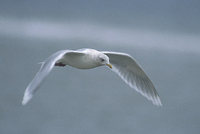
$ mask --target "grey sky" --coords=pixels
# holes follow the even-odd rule
[[[139,27],[143,29],[155,29],[167,31],[180,32],[199,33],[200,29],[200,16],[199,18],[200,10],[200,0],[165,0],[167,1],[159,0],[121,0],[83,0],[75,0],[77,1],[69,0],[36,0],[32,1],[28,0],[7,0],[5,1],[0,1],[0,15],[4,17],[8,16],[10,17],[25,18],[29,19],[33,18],[48,19],[52,19],[56,18],[61,20],[74,21],[74,20],[79,21],[92,21],[99,22],[105,24],[115,25],[118,26]]]
[[[32,21],[26,19],[22,20],[18,19],[10,19],[0,18],[0,35],[12,37],[32,39],[38,40],[36,39],[51,41],[55,40],[59,41],[80,40],[99,43],[104,44],[111,46],[129,46],[142,48],[147,49],[151,48],[156,49],[163,51],[174,51],[185,52],[200,53],[200,39],[198,35],[192,35],[188,33],[181,34],[164,32],[158,31],[145,30],[130,28],[121,28],[114,26],[106,26],[99,23],[84,22],[76,21],[71,22],[65,21],[52,21],[30,20]]]
[[[53,134],[57,133],[78,134],[82,133],[89,134],[144,134],[148,133],[153,134],[199,134],[200,130],[200,111],[199,104],[200,100],[199,96],[200,92],[199,88],[200,64],[199,60],[200,50],[200,0],[0,0],[0,82],[0,134],[11,134],[15,133],[24,134]],[[40,67],[37,63],[42,61],[50,55],[58,50],[65,49],[78,49],[86,47],[93,48],[99,50],[108,50],[128,53],[133,56],[144,69],[153,82],[160,96],[163,103],[163,108],[154,107],[151,103],[131,89],[115,74],[107,68],[103,67],[83,71],[68,67],[64,68],[55,67],[51,74],[32,101],[25,107],[21,107],[21,101],[26,87]]]

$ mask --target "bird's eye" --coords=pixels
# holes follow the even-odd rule
[[[104,62],[105,60],[106,59],[100,58],[101,62]]]

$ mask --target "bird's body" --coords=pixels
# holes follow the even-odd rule
[[[152,82],[151,81],[142,69],[130,55],[123,53],[113,52],[103,51],[99,51],[92,49],[80,49],[78,50],[62,50],[57,52],[53,54],[45,60],[42,64],[40,69],[34,78],[27,87],[24,96],[22,103],[23,105],[27,104],[40,85],[53,68],[55,66],[66,66],[66,65],[74,67],[80,69],[89,69],[105,65],[109,67],[115,72],[132,88],[133,88],[144,96],[149,100],[150,100],[156,105],[162,105],[159,97]]]
[[[78,53],[73,54],[75,53],[68,54],[71,56],[63,56],[63,58],[62,58],[58,61],[55,63],[60,63],[74,67],[80,69],[89,69],[94,68],[102,65],[95,61],[101,53],[100,52],[93,49],[81,49],[82,53],[80,53],[76,54]]]

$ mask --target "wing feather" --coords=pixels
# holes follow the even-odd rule
[[[113,68],[112,70],[118,74],[130,87],[135,89],[135,90],[141,94],[149,100],[153,102],[153,104],[160,106],[162,105],[160,98],[152,82],[151,81],[140,66],[141,65],[137,64],[135,60],[129,55],[124,53],[114,52],[104,52],[106,51],[102,52],[107,55],[109,58],[110,62],[113,66]]]
[[[75,51],[69,50],[62,50],[60,51],[59,51],[53,54],[49,57],[43,62],[40,62],[41,66],[39,70],[31,82],[30,82],[25,91],[22,103],[22,105],[26,105],[31,99],[33,95],[39,88],[41,84],[45,79],[48,74],[50,73],[54,66],[57,61],[62,59],[63,57],[69,55],[67,54],[71,54],[76,53],[74,54],[80,53]]]

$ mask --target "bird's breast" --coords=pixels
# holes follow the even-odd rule
[[[83,55],[79,56],[81,55],[77,55],[69,58],[65,58],[63,61],[65,64],[76,68],[83,69],[89,69],[94,68],[99,66],[95,60],[92,56],[85,55],[81,56]]]

